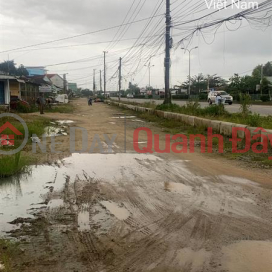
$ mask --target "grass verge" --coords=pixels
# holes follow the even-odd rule
[[[143,107],[172,112],[201,117],[216,120],[246,125],[253,127],[261,127],[267,129],[272,129],[272,116],[262,116],[255,113],[253,114],[249,112],[248,114],[238,113],[230,113],[226,111],[223,105],[217,106],[219,105],[212,105],[205,108],[201,108],[198,101],[189,101],[186,105],[180,106],[176,104],[166,105],[158,105],[156,106],[154,102],[139,103],[127,101],[122,101],[122,103],[127,104],[137,105]]]
[[[33,159],[32,154],[22,151],[14,155],[0,155],[0,178],[5,178],[24,171],[29,164],[33,163]],[[45,127],[50,126],[50,120],[46,118],[42,117],[28,116],[25,115],[23,118],[27,125],[29,133],[29,138],[26,146],[24,150],[33,143],[30,138],[34,134],[40,136],[44,133]],[[16,135],[8,128],[3,132],[7,135],[11,134],[15,136],[14,139],[14,147],[0,146],[0,149],[4,151],[9,151],[19,147],[22,143],[25,136],[25,132],[22,124],[18,121],[13,118],[7,117],[0,119],[0,127],[7,122],[9,122],[20,131],[23,135]]]
[[[24,171],[25,170],[27,165],[31,164],[32,161],[30,156],[23,155],[22,157],[21,152],[20,152],[14,155],[6,155],[0,156],[0,178],[5,178]]]
[[[181,134],[185,135],[189,139],[190,135],[201,134],[205,136],[206,144],[207,142],[207,129],[203,127],[195,127],[189,126],[180,121],[176,120],[171,120],[159,117],[153,114],[137,112],[125,109],[121,110],[125,112],[129,115],[136,115],[138,118],[143,119],[154,124],[159,127],[163,128],[163,132],[172,135]],[[230,142],[228,137],[224,137],[223,146],[223,153],[219,153],[219,141],[214,137],[212,144],[213,153],[218,155],[223,156],[228,159],[233,160],[241,161],[250,164],[250,166],[260,168],[272,168],[272,161],[267,158],[272,155],[272,147],[269,148],[268,153],[264,153],[256,154],[251,150],[242,154],[232,153],[232,143]],[[238,150],[245,148],[245,143],[246,142],[242,141],[237,144]],[[195,146],[197,150],[201,145],[200,139],[195,139]],[[121,109],[118,106],[119,111]],[[211,155],[209,152],[207,155]]]
[[[0,239],[0,265],[4,266],[3,267],[3,270],[0,269],[1,271],[6,272],[15,272],[15,269],[13,268],[12,259],[14,259],[17,254],[18,256],[18,244],[14,242],[5,240],[4,239]]]

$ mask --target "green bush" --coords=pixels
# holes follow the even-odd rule
[[[11,176],[21,171],[23,171],[27,164],[28,166],[30,159],[26,157],[22,157],[20,152],[14,155],[5,155],[0,157],[0,178]]]
[[[27,106],[21,103],[18,103],[16,109],[17,112],[24,113],[30,113],[31,111],[31,110],[30,106]]]
[[[262,95],[260,98],[262,102],[266,102],[270,101],[270,99],[269,95]]]
[[[260,126],[261,122],[261,116],[259,114],[253,113],[255,114],[248,115],[246,118],[246,123],[251,126],[253,127],[257,127]]]
[[[177,112],[181,112],[182,107],[178,106],[180,105],[174,104],[169,104],[171,105],[165,104],[161,104],[157,106],[156,109],[157,110],[166,111]]]
[[[247,117],[251,112],[250,110],[251,104],[251,99],[250,95],[246,94],[240,94],[240,109],[243,116],[243,117]]]
[[[199,100],[205,100],[205,102],[208,98],[208,94],[204,93],[200,93],[199,96]]]
[[[205,116],[214,116],[212,117],[219,116],[228,116],[229,114],[225,109],[224,105],[222,104],[218,105],[212,105],[203,109],[201,109],[201,114]]]

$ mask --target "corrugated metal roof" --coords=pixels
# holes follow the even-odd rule
[[[14,80],[18,79],[14,76],[4,75],[0,75],[0,81],[2,79],[6,80],[4,79],[16,79]]]

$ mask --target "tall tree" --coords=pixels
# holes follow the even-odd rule
[[[263,64],[263,76],[272,76],[272,66],[271,62],[267,62],[264,66]],[[262,65],[257,65],[254,69],[252,73],[252,75],[253,77],[261,79],[261,75]]]
[[[28,74],[28,72],[23,65],[20,65],[19,68],[17,68],[15,62],[14,64],[14,60],[9,60],[11,61],[5,61],[1,63],[0,64],[0,72],[11,75],[16,76],[27,76]]]

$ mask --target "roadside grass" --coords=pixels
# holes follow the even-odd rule
[[[20,152],[13,155],[0,155],[0,178],[5,178],[16,174],[20,172],[24,172],[25,171],[27,167],[32,161],[30,156],[22,155],[21,156],[21,152]]]
[[[19,255],[18,243],[13,242],[2,239],[0,239],[0,263],[4,266],[4,270],[2,270],[0,271],[7,272],[14,272],[17,271],[13,268],[12,261],[15,257]]]
[[[68,103],[69,104],[46,105],[44,108],[44,112],[61,113],[73,113],[74,109],[74,107],[72,103]],[[30,113],[39,112],[39,107],[35,105],[31,105],[30,108],[23,107],[18,107],[17,111],[15,112],[22,113]]]
[[[250,165],[254,167],[265,168],[272,168],[272,160],[269,160],[268,157],[272,156],[272,148],[270,145],[267,153],[261,153],[257,154],[250,150],[245,153],[232,153],[232,144],[229,137],[223,137],[224,141],[223,149],[223,153],[219,153],[219,140],[213,137],[212,146],[213,153],[208,153],[206,155],[216,154],[224,157],[231,160],[244,161],[242,162],[250,163]],[[128,114],[132,114],[137,116],[138,118],[146,120],[148,122],[153,123],[156,127],[161,127],[163,132],[173,135],[180,134],[187,136],[189,145],[189,139],[190,135],[201,134],[205,136],[206,144],[207,145],[207,129],[203,127],[195,127],[189,126],[178,120],[171,120],[164,118],[159,117],[153,114],[137,112],[132,111],[127,109],[121,109]],[[237,143],[238,150],[241,150],[245,148],[245,140]],[[200,139],[196,138],[195,143],[196,148],[201,146]],[[114,106],[117,107],[120,111],[120,107]],[[205,151],[207,152],[207,146]]]
[[[27,152],[22,151],[18,153],[13,155],[0,155],[0,178],[8,177],[18,173],[26,170],[27,166],[33,163],[32,155]],[[25,121],[27,125],[29,133],[29,137],[28,141],[27,146],[33,144],[30,138],[34,133],[39,137],[44,133],[45,127],[49,126],[51,120],[46,118],[41,117],[29,116],[24,116]],[[9,151],[13,150],[17,148],[21,145],[23,141],[25,136],[25,132],[22,124],[18,121],[10,117],[0,118],[0,127],[8,121],[9,122],[20,131],[24,135],[14,135],[14,147],[0,146],[1,151]],[[4,133],[8,135],[10,134],[14,134],[8,127]]]
[[[67,103],[69,104],[61,104],[54,106],[56,105],[52,105],[49,109],[49,107],[45,108],[46,113],[47,112],[56,113],[73,113],[74,111],[74,107],[72,103]]]
[[[201,108],[198,101],[189,101],[186,105],[182,106],[176,105],[178,104],[164,105],[164,104],[155,106],[155,103],[150,102],[142,103],[128,102],[126,101],[121,103],[136,105],[143,107],[155,109],[163,111],[166,111],[178,113],[195,116],[212,119],[213,120],[217,120],[227,122],[229,122],[246,125],[254,127],[261,127],[267,129],[272,129],[272,116],[262,116],[258,114],[254,113],[250,113],[245,116],[242,112],[238,113],[230,113],[226,111],[223,105],[217,106],[219,105],[212,105],[205,108]]]

